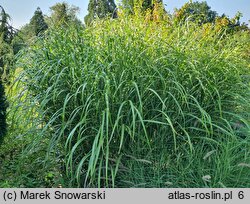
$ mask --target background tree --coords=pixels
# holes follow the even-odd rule
[[[9,24],[10,16],[5,12],[4,8],[0,5],[0,35],[2,35],[2,37],[3,41],[10,44],[11,42],[14,37],[16,30]]]
[[[107,16],[111,16],[114,18],[118,17],[117,16],[116,11],[116,5],[114,1],[115,0],[90,0],[89,4],[88,5],[88,12],[89,12],[87,16],[85,16],[84,20],[86,25],[90,24],[94,19],[99,18],[103,18]]]
[[[134,9],[135,5],[136,5],[140,4],[139,5],[143,11],[147,11],[145,10],[149,9],[153,10],[155,2],[156,3],[163,3],[163,0],[122,0],[121,3],[122,8],[127,12],[125,13],[134,13]]]
[[[50,26],[57,25],[63,25],[76,24],[81,25],[81,21],[77,18],[77,14],[80,10],[79,7],[77,7],[73,5],[70,6],[70,5],[64,2],[62,3],[56,3],[54,6],[50,7],[51,12],[52,12],[51,16],[47,18],[48,24],[52,25]]]
[[[208,6],[207,2],[203,1],[204,2],[197,2],[199,1],[194,2],[190,1],[182,6],[181,8],[176,10],[175,13],[176,20],[179,22],[188,20],[196,22],[200,24],[209,23],[214,23],[216,19],[217,15],[218,16],[216,11],[211,10],[211,7]]]
[[[149,9],[153,10],[155,2],[156,3],[163,3],[163,1],[161,0],[143,0],[142,5],[142,9],[145,10]]]
[[[6,100],[3,82],[4,74],[8,72],[7,65],[11,64],[13,57],[12,53],[12,49],[10,45],[14,36],[14,29],[9,25],[8,21],[10,18],[8,14],[5,11],[1,5],[0,7],[0,11],[1,9],[0,16],[0,142],[2,141],[3,137],[6,133],[6,110],[7,106],[6,104]]]
[[[226,30],[230,33],[234,33],[240,31],[248,31],[249,29],[247,24],[243,23],[240,22],[240,18],[242,17],[242,13],[238,12],[237,12],[235,16],[232,18],[230,18],[224,14],[223,15],[216,18],[215,25],[216,30],[220,30],[222,28]]]
[[[7,14],[2,6],[0,6],[0,77],[3,81],[4,78],[6,80],[8,76],[7,76],[12,65],[13,59],[14,59],[12,43],[13,40],[17,31],[16,29],[15,29],[9,24],[10,16]]]
[[[4,87],[1,78],[0,81],[0,145],[2,141],[4,136],[6,133],[6,108],[7,108],[5,95],[4,91]]]
[[[33,35],[37,36],[43,33],[48,27],[48,26],[44,19],[44,16],[40,8],[38,7],[35,12],[33,16],[30,21],[29,25],[30,31],[31,33],[32,31]]]
[[[21,27],[21,28],[16,34],[12,42],[14,54],[15,54],[20,50],[31,43],[34,37],[42,35],[48,28],[48,26],[45,20],[45,17],[42,12],[40,8],[38,7],[34,13],[33,17],[31,18],[29,23]]]

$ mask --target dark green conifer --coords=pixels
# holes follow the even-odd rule
[[[7,105],[4,88],[3,82],[3,78],[7,79],[6,78],[6,73],[9,73],[9,65],[10,65],[13,58],[12,51],[11,43],[13,39],[14,35],[14,29],[10,26],[8,22],[10,17],[9,16],[5,11],[1,5],[0,6],[0,143],[2,142],[3,138],[6,133],[7,126],[6,121],[6,113]]]
[[[35,36],[37,36],[43,33],[48,27],[48,26],[45,21],[44,18],[43,14],[40,8],[38,7],[35,12],[33,16],[30,21],[30,28]]]
[[[2,141],[4,136],[6,133],[6,108],[7,108],[5,95],[4,88],[1,78],[0,81],[0,145]]]

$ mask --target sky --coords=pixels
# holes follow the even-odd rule
[[[13,27],[18,28],[28,23],[37,7],[40,7],[44,14],[49,15],[50,11],[49,7],[53,6],[56,2],[66,2],[70,5],[74,5],[80,7],[79,19],[83,21],[84,17],[87,13],[87,9],[89,0],[0,0],[0,4],[11,17],[12,20],[11,23]],[[233,17],[239,10],[243,15],[241,21],[249,24],[248,20],[250,20],[250,0],[207,0],[208,5],[220,15],[224,13],[230,17]],[[166,5],[166,10],[172,12],[174,11],[174,8],[179,8],[185,3],[190,0],[164,0],[164,4]],[[203,0],[198,0],[201,1]]]

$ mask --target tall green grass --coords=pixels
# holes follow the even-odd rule
[[[60,169],[62,165],[61,159],[59,153],[60,148],[58,145],[56,150],[49,154],[49,158],[46,160],[45,158],[47,154],[47,148],[49,141],[49,134],[45,135],[42,140],[40,140],[39,146],[32,145],[33,141],[36,141],[39,134],[43,126],[42,127],[43,122],[39,116],[39,108],[37,108],[37,103],[27,89],[23,84],[22,81],[11,81],[14,80],[11,76],[9,79],[10,85],[6,85],[6,95],[8,103],[7,116],[8,130],[6,135],[1,144],[0,153],[0,188],[5,187],[57,187],[66,182],[60,174]],[[17,76],[21,72],[20,68],[13,73],[13,76]]]
[[[148,22],[136,17],[122,17],[115,20],[106,20],[95,22],[91,27],[84,29],[80,27],[58,28],[49,31],[44,38],[40,39],[20,56],[19,64],[24,70],[21,80],[32,97],[39,113],[37,117],[41,120],[38,134],[32,145],[38,145],[43,138],[49,135],[50,139],[48,153],[55,151],[59,144],[64,144],[64,172],[70,181],[68,186],[96,187],[249,187],[250,168],[249,87],[249,57],[246,53],[249,46],[249,34],[243,32],[228,36],[226,31],[215,32],[212,27],[198,27],[192,24],[177,26],[170,26],[163,22]]]

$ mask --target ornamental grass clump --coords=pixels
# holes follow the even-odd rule
[[[222,30],[216,33],[212,27],[198,27],[191,23],[178,26],[171,26],[163,22],[146,21],[136,17],[122,17],[114,20],[102,20],[94,22],[92,26],[85,28],[71,26],[67,30],[62,28],[51,29],[45,37],[37,40],[37,42],[21,55],[19,62],[24,71],[22,80],[41,112],[39,116],[43,120],[41,130],[37,137],[36,144],[46,135],[51,135],[48,152],[53,151],[59,143],[65,147],[64,156],[65,174],[70,181],[70,186],[99,187],[220,187],[222,184],[229,187],[250,186],[248,169],[237,164],[249,162],[249,58],[246,54],[249,43],[249,34],[243,32],[233,35],[228,35]],[[209,181],[202,178],[209,174]]]

